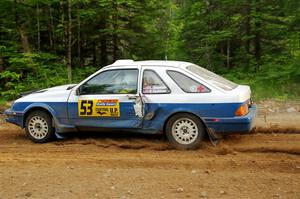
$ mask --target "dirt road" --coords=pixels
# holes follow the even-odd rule
[[[300,198],[300,134],[296,131],[279,131],[276,135],[264,130],[247,135],[236,135],[225,138],[217,147],[213,147],[208,141],[204,142],[200,150],[192,151],[177,151],[169,147],[166,141],[159,136],[148,136],[128,134],[115,134],[74,136],[67,139],[46,144],[34,144],[26,138],[22,130],[2,121],[0,125],[0,198]]]

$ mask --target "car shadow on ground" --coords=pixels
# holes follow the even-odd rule
[[[147,149],[160,151],[169,150],[176,150],[168,141],[164,134],[146,134],[127,131],[103,131],[99,132],[87,131],[83,131],[79,132],[76,132],[63,134],[64,137],[56,140],[53,144],[58,145],[63,145],[76,144],[87,145],[92,144],[101,147],[105,148],[114,147],[125,149]],[[204,137],[203,141],[198,149],[208,148],[206,147],[211,145],[211,144],[208,138]]]
[[[166,139],[164,135],[162,134],[146,134],[133,132],[127,131],[111,130],[113,131],[83,131],[66,133],[58,134],[58,140],[71,140],[76,138],[79,139],[105,139],[124,140],[137,139],[154,140],[158,140],[165,141]]]
[[[146,134],[124,131],[102,131],[98,132],[90,131],[79,131],[81,132],[76,132],[60,134],[58,135],[62,136],[52,143],[58,145],[63,145],[76,144],[87,145],[92,144],[102,148],[114,147],[126,149],[143,149],[145,148],[157,150],[169,150],[174,148],[168,144],[167,140],[163,134]]]

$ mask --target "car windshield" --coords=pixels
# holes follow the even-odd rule
[[[201,77],[210,83],[224,90],[231,90],[237,87],[238,85],[235,83],[220,76],[208,70],[196,65],[191,65],[186,67],[189,71]]]

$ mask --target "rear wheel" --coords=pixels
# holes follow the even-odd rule
[[[199,147],[203,137],[205,134],[205,129],[200,119],[193,115],[184,113],[182,113],[174,116],[170,118],[166,125],[166,135],[168,139],[172,145],[179,149],[195,149]]]
[[[31,113],[30,113],[26,119],[25,130],[28,137],[33,141],[38,143],[42,143],[47,142],[53,139],[54,135],[54,129],[52,126],[52,120],[50,116],[46,112],[42,111],[35,111]]]

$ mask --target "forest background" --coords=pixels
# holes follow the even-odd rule
[[[300,0],[143,0],[0,0],[0,103],[15,99],[23,91],[38,89],[64,84],[78,82],[102,67],[119,59],[150,60],[178,60],[192,62],[224,76],[229,79],[238,83],[250,85],[255,99],[273,98],[285,100],[290,99],[299,99],[300,93]]]

